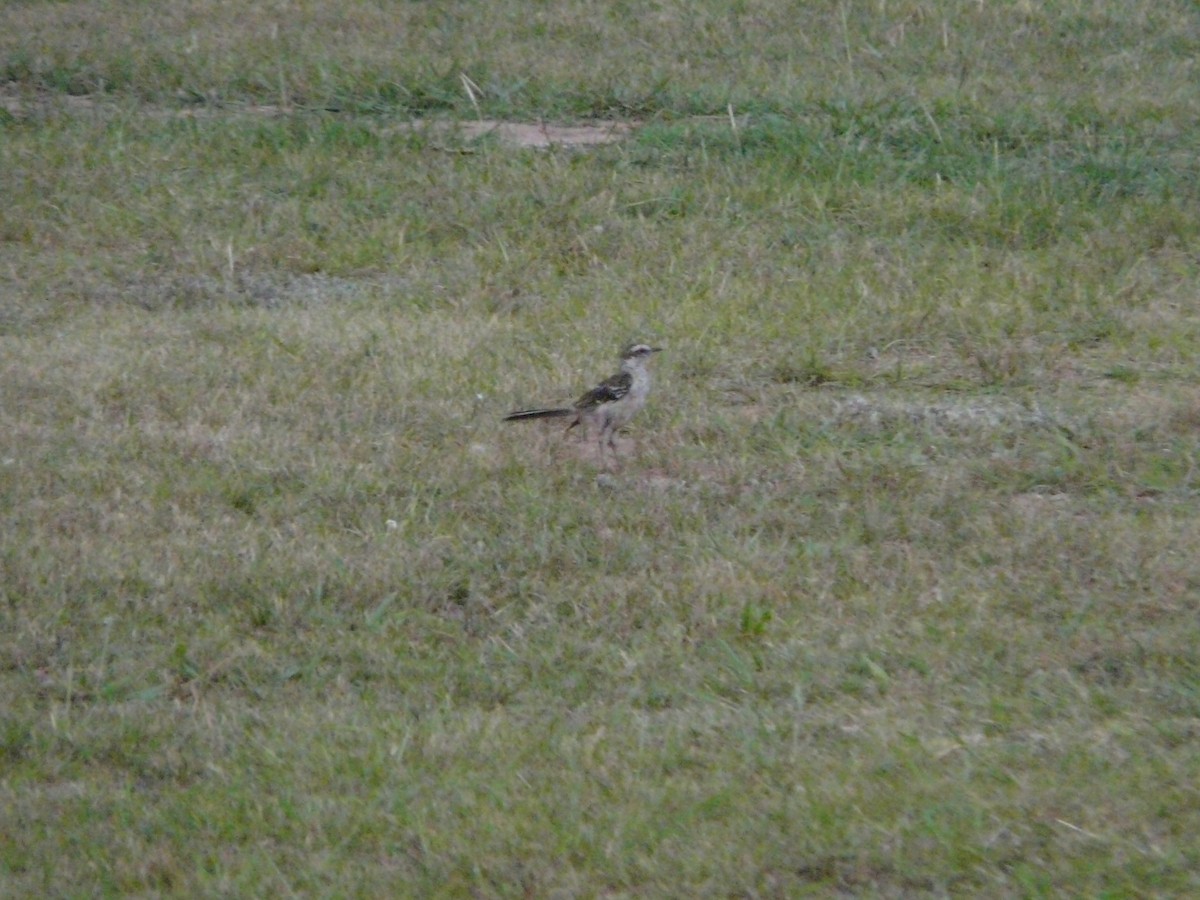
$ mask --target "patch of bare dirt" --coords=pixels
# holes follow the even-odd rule
[[[544,149],[556,146],[571,147],[583,147],[613,143],[624,139],[633,129],[633,124],[617,122],[589,123],[567,126],[556,126],[543,123],[535,124],[490,120],[479,120],[459,123],[430,123],[414,122],[410,127],[417,129],[439,129],[452,128],[470,141],[484,137],[494,137],[502,143],[520,147]]]
[[[555,147],[588,147],[614,143],[624,139],[634,130],[636,124],[627,122],[588,122],[566,125],[482,119],[459,121],[437,119],[427,120],[416,119],[385,126],[385,132],[423,132],[456,136],[468,142],[490,137],[506,145],[525,148],[544,149]],[[72,112],[101,111],[112,103],[104,97],[63,95],[19,90],[12,85],[0,86],[0,109],[15,117],[45,114],[58,108]],[[149,107],[144,111],[151,116],[206,119],[237,116],[270,118],[294,114],[303,110],[269,104],[230,104],[173,108],[165,106]]]

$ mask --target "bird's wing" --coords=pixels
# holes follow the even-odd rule
[[[627,394],[631,387],[633,379],[631,374],[627,372],[621,372],[607,379],[580,397],[574,406],[578,409],[585,409],[592,408],[601,404],[619,400]]]

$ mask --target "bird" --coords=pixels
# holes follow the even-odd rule
[[[627,424],[645,404],[652,384],[651,376],[647,365],[651,357],[663,349],[644,343],[632,343],[622,351],[620,370],[580,396],[571,407],[538,408],[518,410],[506,415],[502,421],[522,421],[550,418],[572,418],[566,432],[581,424],[586,431],[596,426],[599,430],[598,444],[601,458],[607,445],[616,459],[616,433]]]

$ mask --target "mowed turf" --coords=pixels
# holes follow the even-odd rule
[[[10,2],[0,21],[0,896],[1184,896],[1200,891],[1200,500],[1199,13],[1192,3],[511,3],[142,3]],[[499,422],[511,408],[569,401],[615,368],[618,348],[635,338],[661,345],[655,394],[621,440],[619,464],[605,466],[556,424]],[[595,126],[615,139],[585,146],[522,147],[478,122]]]

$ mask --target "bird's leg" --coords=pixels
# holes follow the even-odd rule
[[[580,441],[583,441],[587,439],[588,431],[588,425],[584,422],[582,417],[576,417],[567,427],[564,432],[564,440],[571,430],[578,426],[582,425],[580,433]]]
[[[600,434],[598,445],[599,458],[602,464],[607,464],[605,452],[606,446],[611,456],[611,462],[614,467],[619,467],[620,461],[617,450],[616,439],[616,429],[611,422],[606,423]]]

